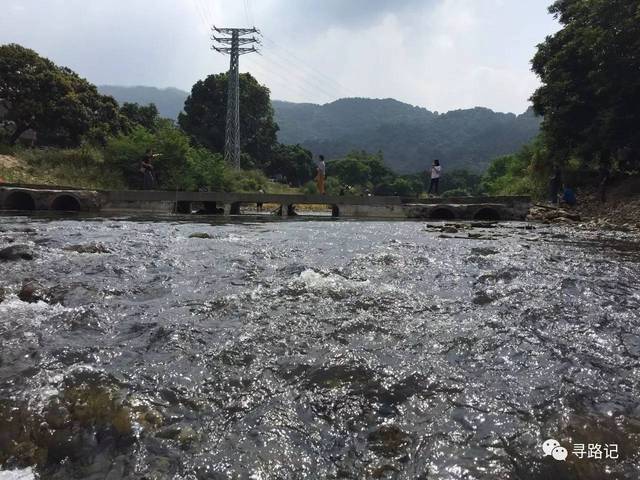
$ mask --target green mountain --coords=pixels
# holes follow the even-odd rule
[[[315,154],[324,154],[327,159],[338,158],[353,150],[382,151],[387,165],[399,173],[413,173],[426,169],[434,158],[439,158],[447,170],[460,167],[482,172],[496,156],[514,153],[538,134],[540,122],[531,109],[520,115],[509,113],[498,113],[486,108],[477,108],[453,111],[441,114],[390,99],[349,98],[322,105],[273,101],[276,121],[280,127],[279,141],[288,144],[300,144]],[[176,119],[189,93],[172,88],[101,86],[99,92],[113,96],[118,102],[155,103],[163,117]]]
[[[458,110],[442,114],[389,99],[373,99],[353,98],[340,100],[325,105],[299,104],[277,101],[273,102],[277,122],[280,126],[279,138],[282,143],[299,143],[317,154],[323,154],[328,158],[340,157],[352,150],[382,151],[387,164],[399,173],[413,173],[426,169],[433,159],[439,158],[446,168],[466,168],[478,171],[484,170],[495,157],[515,152],[535,137],[539,130],[540,122],[531,109],[521,115],[498,113],[485,108]]]

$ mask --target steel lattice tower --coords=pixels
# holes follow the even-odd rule
[[[237,28],[217,28],[214,25],[213,30],[224,37],[218,37],[214,34],[211,39],[215,42],[212,48],[216,51],[230,56],[230,66],[228,74],[227,106],[225,140],[225,160],[236,168],[240,169],[240,110],[239,87],[239,57],[244,54],[253,53],[258,51],[254,46],[248,47],[242,47],[248,44],[260,43],[258,39],[254,36],[246,38],[245,35],[260,33],[256,28],[249,29]]]

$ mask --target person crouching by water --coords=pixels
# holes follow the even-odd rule
[[[441,174],[442,168],[440,164],[439,160],[435,159],[433,163],[431,168],[430,183],[428,194],[432,194],[433,191],[437,196],[439,192],[439,181]]]
[[[317,165],[317,174],[316,179],[318,191],[321,194],[325,195],[325,189],[326,167],[325,160],[323,155],[319,155],[319,162]]]
[[[154,154],[152,149],[148,149],[146,152],[141,164],[140,172],[143,174],[143,188],[146,190],[150,190],[156,187],[156,181],[154,172],[154,168],[151,162],[155,158],[159,157],[159,154]]]

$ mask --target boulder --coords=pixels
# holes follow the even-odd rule
[[[48,295],[47,291],[41,284],[34,280],[25,280],[22,285],[20,292],[18,293],[18,297],[21,301],[29,303],[36,303],[40,301],[48,301]]]
[[[67,251],[73,251],[79,253],[97,254],[110,253],[110,251],[103,244],[99,243],[92,243],[84,245],[71,245],[63,248]]]
[[[29,246],[25,245],[13,245],[0,250],[0,260],[5,261],[32,260],[34,256]]]

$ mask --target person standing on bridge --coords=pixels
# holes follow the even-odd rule
[[[437,196],[439,192],[439,182],[442,170],[439,160],[435,159],[431,168],[430,183],[428,194],[430,194],[434,191]]]
[[[147,190],[155,189],[156,183],[153,166],[151,162],[154,158],[161,156],[158,154],[154,154],[152,149],[148,149],[142,161],[140,171],[143,175],[143,188]]]
[[[326,167],[325,160],[323,155],[319,155],[319,162],[317,166],[317,174],[316,178],[317,186],[319,193],[325,195],[325,189]]]

